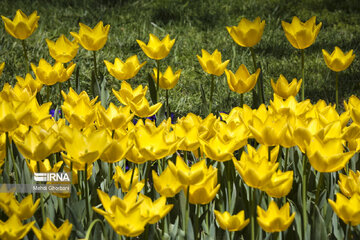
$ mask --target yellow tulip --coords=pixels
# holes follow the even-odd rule
[[[153,202],[152,199],[140,193],[138,201],[142,201],[141,205],[140,206],[140,214],[144,217],[148,219],[148,223],[150,224],[154,224],[158,222],[159,220],[163,218],[170,212],[174,205],[172,204],[167,204],[166,206],[166,198],[164,195]]]
[[[42,173],[47,172],[58,172],[62,165],[63,165],[63,161],[60,161],[56,163],[55,164],[52,168],[51,165],[48,159],[46,159],[43,161],[37,161],[29,159],[26,159],[26,163],[31,173],[40,172]],[[38,163],[39,163],[40,169],[39,171],[38,167]]]
[[[345,54],[343,52],[339,47],[335,47],[335,49],[330,55],[326,50],[322,49],[322,51],[326,65],[329,68],[333,71],[338,72],[346,70],[350,65],[353,61],[355,57],[355,54],[353,54],[353,50],[351,50]]]
[[[58,239],[64,240],[68,239],[71,233],[72,227],[73,225],[67,220],[58,228],[53,224],[49,218],[47,218],[45,223],[41,229],[41,230],[33,226],[32,227],[33,232],[34,232],[36,237],[40,240],[43,240]]]
[[[31,128],[31,130],[26,134],[24,139],[19,138],[15,134],[14,141],[17,147],[20,152],[25,158],[37,161],[42,161],[51,154],[55,152],[52,151],[57,150],[57,145],[59,141],[58,135],[52,131],[48,131],[38,126]]]
[[[129,134],[123,133],[118,133],[122,131],[118,131],[114,130],[115,131],[113,137],[111,137],[108,133],[108,138],[109,146],[102,154],[100,157],[101,160],[110,163],[114,163],[122,160],[129,151],[130,149],[134,147],[134,145],[130,144],[129,143]]]
[[[40,92],[40,91],[42,88],[43,84],[38,78],[34,79],[30,73],[27,73],[25,77],[25,79],[19,76],[16,76],[17,84],[18,84],[23,88],[28,88],[32,93],[36,92]]]
[[[285,34],[286,37],[293,47],[297,48],[298,49],[303,49],[307,48],[313,44],[319,32],[322,25],[321,21],[317,26],[316,23],[316,17],[314,16],[312,17],[304,23],[300,21],[298,17],[294,16],[291,23],[292,24],[282,21],[282,26],[284,30]]]
[[[282,207],[279,209],[277,205],[274,201],[271,201],[270,203],[267,211],[263,210],[260,206],[257,206],[257,212],[258,216],[257,219],[258,223],[264,231],[271,233],[274,232],[279,232],[284,231],[289,228],[293,221],[295,217],[295,211],[290,217],[290,206],[288,202]]]
[[[222,213],[216,210],[214,210],[214,215],[215,213],[216,220],[219,225],[223,230],[234,231],[240,231],[247,226],[250,221],[250,219],[245,219],[245,214],[244,210],[243,210],[238,213],[234,215],[230,215],[230,213],[226,211]]]
[[[206,50],[202,49],[202,56],[201,58],[198,54],[197,56],[198,60],[204,71],[210,74],[218,76],[221,76],[224,72],[229,62],[229,59],[222,63],[221,54],[217,49],[210,55]]]
[[[140,64],[137,55],[134,55],[130,57],[124,62],[119,59],[120,58],[115,58],[114,64],[106,60],[104,60],[105,66],[106,64],[107,69],[112,76],[119,80],[127,80],[133,78],[139,71],[141,67],[143,67],[146,63],[146,61]]]
[[[306,115],[311,108],[311,103],[309,99],[299,102],[296,100],[294,96],[289,96],[289,97],[285,99],[278,95],[274,94],[274,100],[270,100],[270,102],[269,111],[279,115],[283,115],[291,117],[287,119],[292,126],[296,120],[297,119],[293,119],[293,116],[304,119]]]
[[[175,175],[181,184],[186,186],[190,185],[194,185],[200,183],[204,178],[205,177],[208,170],[206,164],[205,160],[202,160],[194,164],[190,167],[188,167],[187,163],[185,163],[183,159],[178,155],[176,159],[176,165],[175,165],[170,161],[168,161],[168,166],[173,174]]]
[[[0,76],[1,76],[5,66],[5,62],[2,62],[0,65]]]
[[[355,123],[360,124],[360,99],[354,95],[352,95],[349,99],[348,103],[347,104],[344,100],[344,106],[346,111],[350,112],[351,119],[355,122]]]
[[[105,44],[107,40],[110,27],[110,25],[103,26],[103,22],[101,20],[93,29],[82,23],[79,23],[80,28],[79,33],[71,32],[70,33],[81,45],[81,46],[87,50],[92,51],[96,51],[102,48]]]
[[[247,145],[248,153],[244,152],[242,154],[239,162],[234,156],[232,159],[235,167],[246,184],[251,187],[261,189],[259,190],[264,190],[271,180],[272,177],[278,167],[279,163],[275,163],[278,154],[279,148],[278,146],[274,148],[271,152],[271,160],[268,160],[269,155],[268,152],[269,151],[267,147],[263,145],[256,151],[251,145]]]
[[[198,149],[200,145],[198,135],[198,130],[200,126],[202,120],[201,117],[196,115],[192,113],[188,113],[186,116],[179,119],[177,121],[172,127],[176,136],[177,137],[181,139],[182,138],[184,139],[183,140],[178,147],[179,150],[192,151]]]
[[[340,193],[336,193],[336,202],[330,199],[328,199],[328,201],[333,210],[337,215],[337,216],[343,220],[345,224],[349,224],[349,223],[353,226],[360,224],[360,194],[356,193],[349,199]]]
[[[152,174],[155,190],[162,196],[169,197],[173,197],[178,193],[181,191],[182,185],[177,178],[176,174],[175,174],[171,171],[169,167],[167,167],[161,174],[159,177],[156,172],[153,169]]]
[[[160,159],[172,154],[176,151],[179,140],[175,139],[169,138],[168,134],[164,127],[160,126],[156,127],[155,123],[152,122],[148,119],[145,120],[145,126],[142,120],[138,121],[134,130],[134,140],[139,151],[141,155],[142,155],[149,160],[155,160]]]
[[[37,208],[40,203],[40,199],[37,199],[35,203],[33,203],[32,195],[29,195],[26,197],[19,203],[13,195],[7,205],[0,202],[0,206],[3,210],[6,215],[10,217],[14,215],[20,220],[25,220],[31,218],[34,214],[37,209]]]
[[[30,116],[30,109],[28,108],[26,103],[18,103],[11,101],[7,101],[2,99],[0,102],[0,109],[1,113],[0,118],[0,131],[3,132],[7,132],[12,131],[14,130]]]
[[[52,58],[56,60],[57,62],[66,63],[71,61],[76,55],[78,51],[79,46],[77,42],[68,40],[64,35],[61,35],[55,42],[48,39],[46,39],[47,44],[49,49],[49,52]]]
[[[177,70],[174,75],[171,67],[169,65],[164,73],[164,74],[160,72],[159,77],[159,84],[160,88],[165,89],[169,89],[167,90],[174,88],[176,84],[177,84],[180,77],[181,70]],[[153,74],[151,74],[152,77],[156,84],[157,78],[157,72],[158,72],[157,68],[154,68],[153,70]]]
[[[239,26],[226,27],[227,30],[234,41],[239,45],[243,47],[252,47],[258,43],[261,39],[264,29],[265,24],[265,20],[261,21],[260,17],[256,17],[254,21],[250,21],[246,18],[242,18],[238,25]]]
[[[158,37],[152,34],[149,34],[149,41],[147,45],[143,42],[140,40],[136,40],[139,45],[143,51],[149,58],[157,60],[160,60],[166,57],[169,53],[175,42],[175,39],[170,40],[169,34],[167,35],[160,41]]]
[[[128,192],[130,189],[131,177],[133,176],[132,182],[131,187],[132,185],[132,188],[136,186],[139,181],[139,175],[138,168],[135,168],[135,172],[133,173],[134,170],[132,169],[124,173],[121,167],[120,166],[116,166],[115,169],[115,174],[114,174],[112,179],[113,179],[117,188],[119,188],[119,182],[123,193],[124,192]],[[144,180],[142,180],[141,183],[143,183],[136,187],[141,190],[144,185]]]
[[[288,195],[292,187],[293,181],[293,171],[280,172],[282,171],[280,170],[276,171],[278,172],[273,173],[273,174],[268,184],[265,188],[264,191],[270,196],[274,198],[280,198],[285,196]]]
[[[112,89],[112,91],[116,98],[124,105],[129,105],[129,101],[136,102],[138,102],[145,97],[148,88],[147,86],[143,87],[144,86],[140,85],[133,90],[131,87],[131,85],[125,81],[124,80],[121,84],[121,89],[118,91]]]
[[[317,136],[313,136],[311,140],[309,145],[306,146],[306,153],[308,157],[310,163],[312,167],[316,170],[320,172],[335,172],[345,167],[346,164],[354,154],[354,151],[346,152],[344,154],[344,148],[341,139],[329,139],[328,141],[324,141]]]
[[[38,26],[38,21],[40,17],[37,15],[37,11],[34,11],[29,17],[19,9],[17,11],[13,21],[6,17],[2,16],[2,20],[3,20],[5,25],[5,29],[9,34],[15,38],[23,40],[31,36],[34,31]]]
[[[339,175],[339,179],[338,184],[342,193],[349,198],[353,196],[355,193],[360,194],[360,171],[357,170],[356,173],[354,171],[350,170],[348,176],[345,175],[341,173]]]
[[[73,72],[75,68],[76,64],[72,63],[69,64],[67,68],[65,68],[63,64],[60,62],[56,62],[52,67],[46,60],[42,58],[39,63],[38,67],[32,63],[31,64],[32,69],[36,76],[36,78],[40,80],[43,84],[49,85],[53,85],[57,83],[58,82],[64,82],[68,80]]]
[[[281,97],[285,99],[290,98],[288,97],[293,96],[295,97],[299,91],[301,87],[302,80],[301,78],[298,82],[296,78],[293,79],[291,83],[288,83],[288,82],[285,77],[281,74],[276,83],[276,85],[274,82],[272,78],[271,81],[271,85],[273,89],[274,93]]]
[[[35,223],[35,221],[30,222],[24,225],[22,223],[18,217],[14,214],[5,222],[4,222],[0,220],[0,230],[1,228],[0,234],[0,238],[3,239],[10,240],[14,240],[23,239],[31,229],[32,227]]]
[[[106,110],[105,109],[101,104],[97,104],[97,118],[99,125],[105,127],[110,130],[113,130],[122,128],[128,124],[132,119],[134,115],[130,113],[130,108],[129,106],[121,107],[117,107],[111,102]]]
[[[131,111],[135,113],[135,115],[141,118],[146,118],[155,115],[160,109],[162,105],[162,103],[157,103],[154,105],[150,106],[150,105],[146,98],[139,99],[141,100],[137,102],[128,101]]]
[[[241,94],[251,91],[255,86],[260,73],[260,69],[259,67],[255,73],[250,75],[250,74],[244,64],[242,64],[238,69],[235,74],[232,71],[225,69],[225,73],[227,78],[228,85],[231,91]]]

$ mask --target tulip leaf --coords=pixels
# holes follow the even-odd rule
[[[312,227],[311,235],[311,239],[327,239],[327,234],[325,222],[323,218],[317,205],[314,205],[314,212],[312,218],[312,223],[311,227]]]
[[[301,213],[296,205],[292,200],[288,199],[289,204],[290,202],[291,208],[295,214],[295,224],[296,232],[298,235],[298,239],[302,240],[302,220]]]
[[[336,238],[336,239],[341,240],[339,239],[344,239],[345,235],[343,230],[339,222],[339,218],[338,217],[336,214],[333,214],[332,221],[333,229],[333,233]]]
[[[108,102],[110,98],[110,94],[109,91],[106,86],[107,86],[107,82],[105,78],[103,78],[103,80],[101,84],[100,93],[100,98],[101,104],[105,109],[108,105]]]
[[[206,95],[202,84],[200,84],[200,88],[201,94],[202,103],[201,112],[206,115],[208,112],[208,104],[206,99]]]
[[[189,217],[188,221],[187,234],[186,233],[187,240],[194,240],[194,231],[192,221],[193,220]]]
[[[150,75],[149,73],[147,78],[150,94],[150,96],[153,104],[156,104],[157,102],[157,92],[155,84],[153,78],[151,77],[151,73]]]
[[[179,216],[177,216],[175,220],[174,224],[170,224],[169,231],[170,229],[170,235],[171,239],[175,239],[177,235],[178,231],[179,220]]]

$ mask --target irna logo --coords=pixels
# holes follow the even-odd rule
[[[71,182],[71,179],[70,172],[57,172],[55,173],[34,173],[34,180],[37,182]]]

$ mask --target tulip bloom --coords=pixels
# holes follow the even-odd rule
[[[222,213],[216,210],[214,210],[214,215],[215,213],[216,220],[221,228],[224,230],[233,231],[240,231],[247,226],[250,220],[248,219],[245,220],[245,214],[244,210],[239,212],[235,215],[230,215],[230,213],[226,211]]]
[[[164,195],[153,202],[152,199],[140,193],[138,201],[142,201],[140,207],[140,214],[148,219],[148,223],[150,224],[154,224],[158,222],[159,220],[163,218],[170,212],[174,205],[172,204],[166,204],[166,198]]]
[[[143,42],[140,40],[136,40],[139,45],[145,54],[150,58],[156,60],[160,60],[166,57],[169,53],[175,42],[175,39],[170,40],[169,34],[167,35],[160,41],[158,37],[152,34],[149,34],[149,41],[147,45]]]
[[[79,46],[77,42],[75,41],[70,41],[63,35],[61,35],[55,42],[48,39],[46,39],[50,54],[52,58],[59,62],[64,63],[70,62],[76,55],[78,51]]]
[[[295,97],[299,91],[301,87],[302,80],[301,78],[298,82],[296,78],[293,79],[291,83],[288,83],[288,82],[285,77],[281,74],[276,83],[276,85],[274,82],[272,78],[271,81],[271,85],[275,94],[276,94],[284,99],[286,99],[290,97],[290,96],[294,96]]]
[[[203,160],[194,164],[190,167],[184,162],[182,158],[178,155],[176,159],[176,165],[175,165],[170,161],[168,161],[168,166],[174,175],[176,175],[180,183],[187,186],[190,185],[194,185],[200,183],[203,179],[206,174],[208,169],[207,169],[205,160]]]
[[[225,69],[229,62],[229,59],[224,62],[222,62],[221,58],[221,54],[217,49],[210,55],[206,50],[202,49],[202,56],[201,58],[198,54],[197,56],[198,60],[204,71],[208,73],[213,75],[220,76],[224,73]]]
[[[192,113],[190,113],[180,119],[178,119],[177,123],[172,126],[175,134],[178,138],[183,139],[183,140],[178,147],[179,150],[192,151],[198,149],[200,145],[198,135],[198,130],[200,126],[202,121],[201,117],[196,115]]]
[[[169,167],[167,167],[161,174],[159,177],[156,172],[153,169],[152,174],[155,190],[162,196],[169,197],[173,197],[178,193],[181,191],[182,185],[178,180],[176,174],[175,174],[171,171]]]
[[[136,186],[138,182],[139,174],[138,168],[135,168],[135,172],[133,174],[134,169],[132,169],[124,173],[121,167],[120,166],[116,166],[115,169],[115,174],[113,175],[113,179],[117,188],[119,188],[119,182],[123,193],[124,192],[128,192],[130,189],[130,182],[131,184],[131,188],[136,187],[138,191],[138,192],[143,188],[144,184],[144,180],[142,180],[140,185],[138,186]],[[133,177],[133,179],[130,178]],[[132,184],[131,182],[132,180]]]
[[[265,188],[265,192],[271,197],[280,198],[285,196],[288,195],[292,187],[293,181],[293,171],[281,172],[281,170],[279,170],[273,174],[268,184]]]
[[[257,211],[258,215],[257,220],[259,224],[263,230],[270,233],[275,232],[279,232],[284,231],[289,228],[293,221],[295,217],[295,211],[290,217],[290,206],[288,202],[282,207],[279,209],[277,205],[274,201],[271,201],[267,211],[263,210],[260,206],[257,206]]]
[[[246,18],[242,18],[238,25],[239,26],[226,27],[227,30],[234,41],[239,45],[243,47],[252,47],[258,43],[261,39],[264,29],[265,24],[265,20],[261,21],[260,17],[257,17],[254,21],[250,21]]]
[[[354,171],[350,170],[348,176],[345,175],[341,173],[339,175],[339,179],[338,184],[342,193],[346,196],[350,198],[355,194],[360,194],[360,171],[357,170],[356,173]]]
[[[44,84],[49,85],[53,85],[57,83],[58,82],[64,82],[68,80],[73,72],[75,68],[76,64],[70,63],[66,69],[63,64],[60,62],[56,62],[52,67],[46,60],[42,58],[39,62],[39,66],[38,67],[32,63],[31,62],[31,67],[35,74],[38,79]]]
[[[5,29],[9,34],[15,38],[22,40],[23,40],[31,36],[34,31],[38,26],[38,21],[40,17],[37,15],[37,11],[34,11],[29,17],[25,14],[19,9],[17,11],[13,21],[8,18],[1,16],[3,21],[5,25]]]
[[[260,68],[257,69],[255,73],[250,75],[250,74],[244,64],[242,64],[238,69],[235,74],[232,71],[225,69],[225,73],[227,78],[228,85],[230,89],[231,90],[240,94],[242,94],[251,91],[255,86],[260,73]]]
[[[26,197],[19,203],[13,195],[12,195],[9,202],[5,204],[0,203],[0,206],[6,215],[10,217],[14,215],[20,220],[25,220],[31,218],[34,214],[37,209],[39,204],[40,204],[40,199],[37,199],[35,203],[33,203],[32,195],[29,195]]]
[[[322,24],[322,22],[320,22],[317,26],[316,23],[316,17],[314,16],[308,20],[304,23],[300,21],[298,17],[294,16],[291,23],[292,24],[282,21],[282,26],[285,32],[285,35],[288,40],[291,44],[292,46],[298,49],[303,49],[307,48],[313,44],[321,28]]]
[[[110,25],[103,26],[103,22],[101,20],[93,29],[82,23],[79,23],[80,28],[79,33],[71,32],[70,33],[81,45],[81,46],[87,50],[92,51],[96,51],[102,49],[105,44],[107,40],[110,27]]]
[[[338,72],[343,71],[348,68],[353,61],[355,57],[355,54],[353,54],[353,50],[351,50],[345,54],[343,52],[340,48],[336,46],[334,51],[330,55],[326,50],[322,49],[322,51],[326,65],[329,68],[333,71]]]
[[[353,226],[360,224],[360,194],[356,193],[349,199],[340,193],[336,193],[336,202],[330,199],[328,199],[328,201],[330,205],[338,217],[342,219],[346,225],[350,223]]]
[[[106,60],[104,60],[105,66],[106,64],[107,69],[112,76],[119,80],[127,80],[133,78],[139,71],[141,67],[143,67],[146,63],[146,61],[140,64],[137,55],[134,55],[125,60],[125,62],[121,61],[119,58],[115,58],[114,64]]]
[[[177,84],[180,77],[181,70],[177,70],[174,74],[170,66],[168,66],[168,67],[164,73],[164,74],[160,72],[159,77],[159,84],[160,88],[169,90],[170,89],[174,88],[176,84]],[[153,74],[151,74],[152,77],[155,82],[157,81],[157,72],[158,72],[157,68],[154,68],[153,70]]]
[[[97,120],[100,126],[102,126],[109,129],[109,130],[113,130],[122,128],[128,124],[132,119],[134,115],[130,113],[130,108],[129,106],[121,107],[117,107],[111,102],[106,110],[105,109],[101,104],[97,104]]]
[[[24,225],[22,223],[18,217],[15,214],[10,216],[6,222],[4,222],[0,220],[0,230],[1,228],[0,234],[0,238],[10,240],[23,239],[31,229],[32,227],[35,223],[35,221],[30,222]]]
[[[132,89],[131,85],[125,81],[124,80],[121,84],[121,87],[119,91],[112,89],[112,91],[115,96],[119,101],[121,104],[125,105],[129,105],[129,101],[138,102],[143,98],[145,98],[146,93],[148,88],[147,86],[143,87],[143,85],[140,85],[134,89]]]
[[[40,92],[40,91],[42,88],[43,84],[38,78],[34,79],[30,73],[27,73],[25,77],[26,78],[19,77],[21,76],[16,76],[17,84],[23,88],[28,88],[32,93],[36,92]]]
[[[32,229],[38,239],[42,240],[49,239],[53,238],[55,235],[57,239],[68,239],[71,233],[72,227],[73,225],[67,220],[58,228],[53,224],[49,218],[47,218],[45,223],[41,229],[41,230],[33,226],[32,225]]]

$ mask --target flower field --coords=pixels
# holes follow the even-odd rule
[[[63,1],[42,6],[34,2],[32,6],[4,4],[4,12],[0,12],[3,24],[0,40],[0,53],[5,48],[9,52],[0,57],[0,76],[2,89],[0,95],[0,239],[235,239],[359,239],[360,233],[360,118],[358,41],[360,32],[342,21],[335,28],[331,16],[340,18],[341,10],[333,10],[331,2],[325,4],[327,11],[317,12],[321,5],[313,4],[314,11],[306,11],[296,5],[296,15],[290,9],[285,15],[287,3],[274,1],[271,15],[256,1],[248,1],[234,19],[220,17],[219,7],[230,16],[235,14],[230,4],[209,3],[208,11],[196,3],[181,1],[117,2],[109,0],[99,3],[97,11],[88,7],[95,3]],[[357,10],[349,1],[341,6],[349,13],[348,22],[358,23]],[[137,18],[152,16],[132,26],[130,11],[143,10]],[[54,14],[45,13],[46,6],[54,7]],[[182,33],[193,35],[189,40],[182,37]],[[275,18],[280,13],[285,14],[284,18]],[[241,15],[247,9],[251,15]],[[115,11],[123,11],[123,15],[117,15]]]

